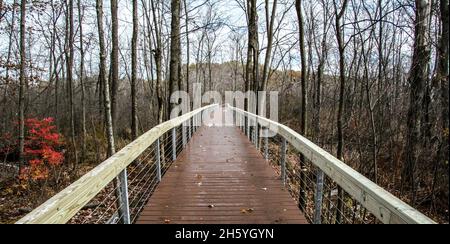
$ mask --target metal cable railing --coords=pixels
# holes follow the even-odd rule
[[[325,151],[291,129],[285,126],[270,120],[228,105],[228,109],[233,111],[233,119],[235,123],[268,161],[278,172],[282,181],[291,194],[297,201],[299,208],[311,224],[366,224],[391,223],[431,224],[436,223],[415,209],[403,202]]]

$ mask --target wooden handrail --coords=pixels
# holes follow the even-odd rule
[[[196,110],[166,122],[155,127],[146,133],[82,177],[77,181],[53,197],[20,220],[15,224],[62,224],[66,223],[77,213],[129,165],[136,159],[159,138],[167,132],[176,127],[184,123],[195,116],[213,108],[218,106],[216,103]]]
[[[263,117],[227,105],[229,109],[233,110],[242,115],[255,121],[263,127],[268,128],[282,136],[295,148],[316,166],[359,202],[378,219],[383,223],[388,224],[437,224],[432,220],[426,216],[385,190],[332,155],[288,127]]]

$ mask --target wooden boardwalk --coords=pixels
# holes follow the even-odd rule
[[[245,136],[237,128],[227,127],[202,127],[166,174],[139,218],[137,224],[259,224],[305,224],[308,222],[298,208],[295,201],[283,187],[279,177]]]

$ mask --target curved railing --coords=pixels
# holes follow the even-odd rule
[[[397,224],[434,224],[435,222],[388,192],[332,155],[288,127],[260,116],[227,105],[229,110],[234,111],[233,116],[236,123],[263,154],[278,167],[285,185],[298,200],[299,206],[311,223],[344,223],[351,224],[374,223]],[[288,155],[296,155],[287,157],[286,153],[291,145],[291,149],[307,158],[301,163],[301,157],[294,153]],[[268,132],[275,132],[276,136],[272,137],[264,136]],[[278,154],[275,150],[280,150]]]
[[[56,195],[26,216],[17,222],[17,224],[53,224],[76,223],[133,223],[136,219],[151,194],[160,181],[167,169],[190,139],[200,125],[201,117],[203,113],[211,111],[219,105],[215,104],[191,112],[157,126],[146,133],[98,166],[71,185]],[[120,185],[115,184],[114,180],[123,175]],[[121,189],[119,197],[115,194]]]

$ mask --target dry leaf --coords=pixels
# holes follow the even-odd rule
[[[250,209],[242,209],[241,212],[243,214],[247,214],[255,212],[254,211],[254,209],[252,208],[248,208]]]
[[[167,219],[163,222],[165,222],[165,224],[170,224],[171,222],[171,220]]]
[[[215,205],[209,205],[208,207],[212,209],[213,208],[215,208]]]

